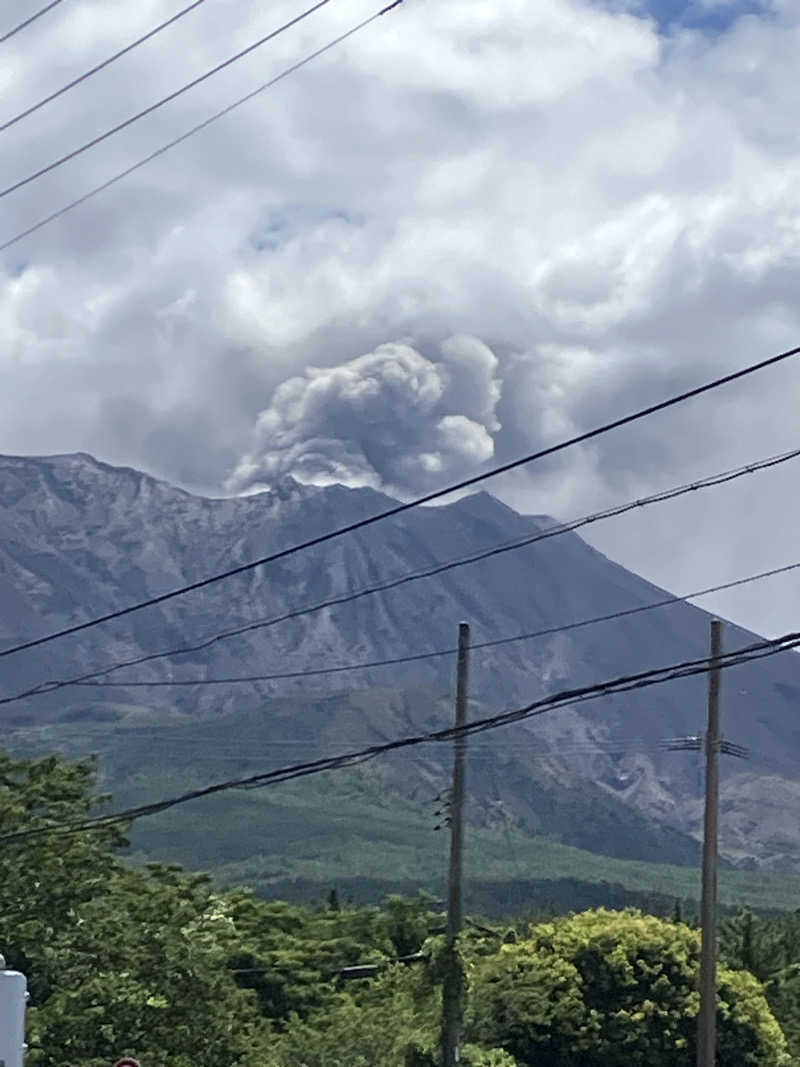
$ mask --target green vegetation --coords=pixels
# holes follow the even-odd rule
[[[413,800],[400,796],[384,763],[252,791],[235,791],[145,820],[133,827],[131,860],[141,866],[152,860],[211,872],[218,886],[248,885],[261,896],[314,902],[334,884],[354,903],[375,903],[390,893],[443,892],[446,835],[435,831],[435,783]],[[469,827],[466,890],[468,907],[491,916],[521,915],[533,907],[559,913],[599,906],[634,907],[669,916],[677,897],[691,916],[699,893],[699,867],[613,858],[600,853],[612,849],[607,811],[593,820],[593,804],[576,809],[572,793],[549,798],[562,822],[580,822],[598,852],[567,846],[556,836],[531,836],[498,817],[490,825]],[[122,718],[114,721],[52,724],[27,745],[31,755],[54,743],[76,756],[97,748],[102,779],[113,790],[116,809],[248,773],[268,766],[318,755],[313,738],[295,742],[270,741],[270,730],[288,735],[299,730],[292,700],[270,704],[270,715],[250,711],[194,723],[179,715],[158,723],[149,709],[118,709]],[[720,873],[720,901],[731,912],[746,906],[765,913],[788,911],[800,906],[800,876],[723,869]],[[634,834],[629,826],[618,826],[617,838]],[[375,700],[374,694],[361,694],[362,701]]]
[[[767,922],[745,909],[736,917],[722,923],[720,931],[720,950],[722,958],[732,967],[748,971],[762,982],[772,1010],[781,1021],[792,1054],[800,1063],[800,910]]]
[[[162,864],[133,869],[118,858],[124,840],[120,830],[108,828],[86,833],[61,833],[6,842],[0,852],[0,944],[11,965],[30,978],[29,1063],[34,1067],[105,1067],[121,1055],[134,1055],[149,1067],[399,1067],[436,1067],[443,953],[439,907],[425,896],[388,898],[383,907],[351,907],[334,891],[314,907],[263,899],[244,889],[217,889],[211,879]],[[515,921],[504,926],[470,923],[458,947],[467,990],[465,1067],[601,1067],[677,1067],[693,1060],[698,936],[689,926],[633,911],[599,910],[568,916]],[[800,999],[794,970],[800,949],[800,913],[768,921],[745,913],[723,924],[721,940],[726,966],[720,967],[720,1067],[790,1065],[783,1029],[794,1052],[800,1030]],[[83,815],[96,806],[93,765],[52,759],[24,761],[0,755],[0,836]],[[368,961],[380,965],[376,976],[345,983],[341,968]],[[403,964],[397,958],[420,953],[423,961]]]
[[[436,832],[432,804],[427,809],[381,789],[380,782],[363,772],[350,771],[254,791],[233,793],[148,820],[136,828],[131,838],[137,858],[200,865],[214,872],[220,885],[246,884],[262,895],[313,901],[335,884],[356,902],[376,901],[388,893],[424,890],[440,895],[446,854],[446,835]],[[699,895],[699,868],[616,859],[510,829],[471,827],[468,832],[466,891],[469,906],[486,914],[499,916],[522,912],[532,904],[559,912],[594,906],[638,906],[664,915],[671,914],[675,897],[687,902],[687,914]],[[723,869],[720,873],[720,902],[732,910],[747,906],[766,912],[789,911],[800,905],[800,876]],[[142,797],[146,780],[149,796],[167,796],[208,780],[202,775],[163,775],[132,780],[126,786],[126,797]]]
[[[583,1067],[627,1067],[631,1064],[655,1064],[676,1067],[695,1061],[696,1019],[699,1001],[696,991],[698,937],[688,927],[632,912],[616,913],[600,910],[533,926],[526,940],[504,946],[475,969],[471,1030],[476,1040],[504,1047],[520,1063],[548,1067],[577,1064]],[[773,1067],[787,1062],[785,1040],[757,982],[750,974],[719,969],[719,1004],[718,1065]]]

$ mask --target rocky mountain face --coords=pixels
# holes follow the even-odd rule
[[[546,629],[651,603],[667,595],[569,534],[269,626],[264,621],[531,535],[554,524],[547,516],[522,516],[483,492],[440,507],[422,508],[123,619],[0,661],[0,690],[5,696],[42,681],[69,678],[151,652],[202,644],[219,632],[248,627],[243,633],[106,676],[115,685],[75,686],[7,705],[2,712],[9,745],[43,741],[73,750],[96,748],[106,723],[158,723],[161,731],[203,722],[229,723],[228,744],[236,745],[238,724],[258,714],[265,764],[284,762],[301,736],[303,753],[388,738],[449,721],[454,664],[452,654],[360,671],[302,675],[322,668],[453,649],[458,621],[468,620],[476,643]],[[110,467],[82,454],[39,458],[0,457],[0,648],[114,610],[382,510],[390,501],[372,490],[304,486],[288,478],[268,492],[237,499],[200,499],[132,469]],[[585,846],[588,832],[595,851],[688,860],[699,825],[701,773],[697,755],[661,751],[663,738],[700,732],[705,715],[705,680],[698,677],[584,703],[479,736],[470,759],[473,816],[486,821],[496,817]],[[733,861],[793,867],[800,856],[797,767],[800,756],[800,656],[785,653],[723,673],[724,732],[753,751],[748,764],[726,763],[723,776],[722,849]],[[676,604],[617,620],[473,651],[471,687],[473,715],[505,710],[555,691],[707,655],[709,615],[694,607]],[[417,759],[388,761],[380,771],[390,787],[412,795],[443,778],[450,760],[446,747],[428,746]],[[145,687],[133,683],[249,677],[294,672],[300,677],[216,685]],[[755,636],[727,625],[726,649],[747,645]]]

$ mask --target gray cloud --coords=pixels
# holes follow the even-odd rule
[[[237,487],[284,470],[412,492],[548,443],[795,342],[800,338],[800,162],[796,134],[800,89],[795,70],[800,30],[797,6],[778,2],[765,15],[743,17],[718,36],[676,30],[663,37],[650,19],[582,3],[465,0],[441,6],[413,0],[322,61],[0,258],[0,449],[9,452],[84,450],[217,492],[235,469]],[[567,517],[796,445],[800,372],[788,366],[508,478],[496,486],[510,503]],[[792,559],[800,507],[793,470],[786,471],[593,531],[597,546],[655,580],[683,590]],[[229,0],[199,10],[98,78],[3,135],[0,180],[7,184],[182,83],[293,14],[289,0],[246,12]],[[0,203],[0,239],[81,193],[369,13],[366,0],[341,0],[272,45],[129,131]],[[4,113],[15,112],[172,12],[165,0],[110,10],[103,0],[72,0],[6,45],[0,79]],[[762,595],[755,590],[718,601],[720,608],[766,630],[790,628],[797,591],[788,581]],[[9,24],[24,14],[25,0],[10,0]]]
[[[253,449],[239,462],[228,486],[239,491],[271,483],[285,473],[318,484],[339,483],[386,488],[403,494],[456,477],[490,459],[495,451],[492,433],[500,429],[495,413],[501,387],[496,377],[497,359],[488,347],[472,337],[450,337],[441,347],[441,358],[435,362],[405,343],[384,344],[371,353],[332,367],[311,369],[282,383],[258,418]]]

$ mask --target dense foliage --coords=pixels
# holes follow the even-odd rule
[[[756,917],[749,911],[743,911],[739,916],[722,924],[720,932],[720,953],[731,967],[748,971],[762,982],[770,1006],[781,1023],[790,1051],[796,1062],[800,1064],[800,911],[767,921]]]
[[[0,941],[9,966],[22,970],[28,977],[31,996],[28,1063],[36,1067],[70,1064],[103,1067],[125,1053],[137,1053],[153,1067],[218,1066],[225,1062],[257,1065],[268,1027],[226,969],[226,960],[239,936],[231,920],[231,903],[214,893],[208,879],[157,867],[143,873],[127,870],[113,854],[122,839],[117,829],[88,833],[50,835],[5,845],[0,853]],[[55,818],[62,820],[85,814],[92,805],[93,767],[87,764],[68,765],[54,758],[35,763],[0,759],[0,834]]]
[[[655,1064],[676,1067],[695,1061],[696,1010],[697,936],[689,927],[633,912],[617,913],[599,910],[532,926],[527,938],[482,961],[476,970],[472,1008],[474,1035],[485,1043],[501,1045],[515,1056],[521,1065],[601,1067],[626,1067],[630,1064]],[[756,980],[751,975],[722,968],[719,973],[719,1007],[718,1064],[722,1067],[773,1067],[786,1062],[784,1038]]]
[[[29,1038],[31,1067],[102,1067],[127,1054],[149,1067],[420,1067],[436,1065],[443,961],[441,919],[427,898],[390,898],[382,908],[344,906],[334,894],[314,908],[263,900],[243,890],[218,891],[210,879],[161,864],[135,870],[121,861],[122,832],[109,828],[88,833],[60,833],[5,843],[0,851],[0,947],[11,966],[26,972],[30,983]],[[459,955],[467,992],[465,1067],[517,1067],[554,1065],[675,1067],[692,1061],[696,1010],[697,934],[686,925],[630,912],[597,911],[499,929],[472,924],[462,939]],[[720,1065],[786,1064],[784,1036],[768,1006],[759,978],[793,1042],[797,1033],[799,918],[769,925],[744,916],[723,928],[722,943],[729,966],[720,969]],[[0,837],[20,829],[81,816],[95,806],[93,765],[55,760],[22,761],[0,756]],[[382,965],[374,977],[345,982],[341,969],[367,961]],[[422,950],[423,961],[399,961]]]
[[[393,893],[414,894],[420,887],[438,895],[443,891],[442,834],[436,833],[433,797],[444,783],[435,775],[413,800],[392,788],[382,762],[281,784],[280,789],[236,790],[138,822],[131,830],[132,845],[140,859],[182,864],[212,872],[218,885],[248,885],[262,896],[308,903],[317,901],[335,884],[351,899],[366,904]],[[530,835],[535,822],[526,819],[524,831],[504,808],[475,806],[476,822],[470,824],[465,891],[469,910],[500,918],[548,907],[557,914],[603,906],[619,909],[633,906],[649,913],[670,915],[676,896],[686,903],[687,915],[698,892],[696,860],[682,856],[679,867],[665,861],[676,854],[668,847],[647,850],[643,835],[627,824],[608,825],[598,804],[576,806],[574,789],[539,795],[534,803],[547,836]],[[253,752],[263,753],[259,769],[268,769],[276,722],[265,707],[198,721],[192,716],[174,720],[153,709],[132,709],[121,719],[96,720],[92,704],[81,719],[76,707],[42,733],[28,755],[48,753],[50,744],[77,757],[91,748],[98,752],[104,775],[115,782],[115,806],[126,807],[253,771]],[[732,869],[720,866],[720,907],[733,913],[742,906],[789,911],[800,899],[800,875]],[[650,856],[656,863],[611,857],[562,843],[575,838],[576,826],[589,848],[615,848],[619,856]],[[292,721],[306,720],[292,699]],[[306,721],[304,738],[312,746],[314,731]]]

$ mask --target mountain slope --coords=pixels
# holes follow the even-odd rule
[[[374,513],[390,502],[373,490],[305,487],[287,478],[267,494],[212,501],[187,494],[136,471],[77,456],[0,459],[0,640],[4,645],[112,610]],[[572,533],[420,581],[246,634],[114,675],[114,681],[222,677],[292,671],[453,648],[458,620],[470,620],[475,642],[563,624],[653,602],[666,594],[592,549]],[[443,507],[419,509],[207,589],[4,661],[2,679],[4,693],[156,650],[199,643],[220,630],[241,627],[535,533],[553,524],[547,517],[521,516],[482,492]],[[658,751],[661,738],[702,729],[706,685],[701,677],[595,701],[482,736],[472,776],[476,818],[489,821],[496,800],[514,823],[539,832],[570,791],[586,801],[561,836],[576,842],[602,798],[610,811],[639,813],[689,833],[698,829],[699,773],[696,757]],[[71,688],[6,707],[5,720],[23,744],[50,722],[45,735],[60,745],[70,722],[202,720],[260,713],[277,722],[275,698],[296,698],[293,705],[329,708],[314,728],[315,744],[394,736],[448,720],[452,656],[366,671],[242,685],[171,688]],[[708,615],[696,608],[679,604],[611,622],[473,653],[472,693],[483,714],[528,702],[549,692],[707,654]],[[725,732],[755,752],[746,772],[726,766],[723,823],[727,853],[791,866],[800,844],[790,806],[784,814],[764,802],[779,790],[794,799],[794,770],[800,748],[800,658],[790,653],[724,673]],[[427,756],[414,770],[390,773],[388,784],[410,795],[445,772],[447,751]],[[726,648],[747,644],[754,636],[728,626]],[[626,855],[608,828],[596,849]],[[686,859],[685,839],[676,834],[674,858]],[[395,695],[383,700],[357,695],[379,689]],[[657,828],[642,848],[649,851],[664,835]],[[300,732],[303,714],[280,729]]]

